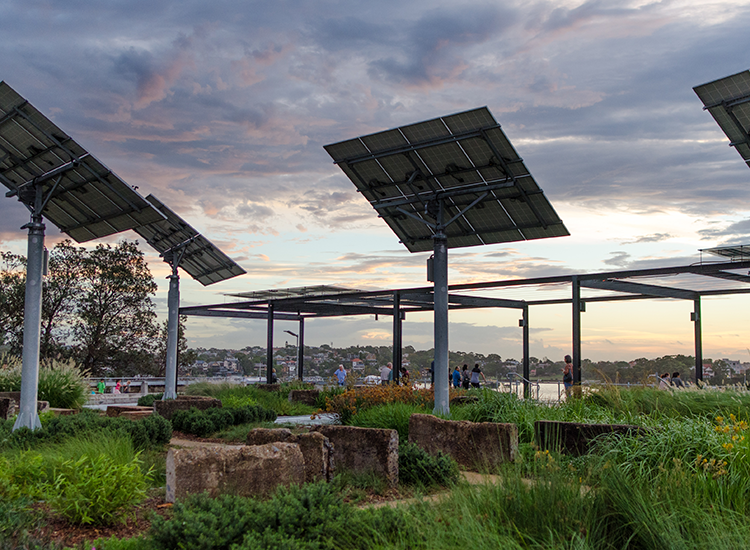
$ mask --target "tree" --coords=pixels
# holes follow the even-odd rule
[[[155,321],[154,305],[151,296],[158,289],[136,242],[123,241],[114,247],[108,244],[100,244],[83,259],[80,274],[81,289],[77,301],[77,312],[72,331],[77,343],[77,357],[94,377],[106,372],[125,374],[143,372],[143,361],[153,360],[154,344],[158,331]]]
[[[8,252],[0,251],[0,344],[7,346],[11,354],[18,355],[22,349],[25,290],[25,265],[26,261],[24,257]]]

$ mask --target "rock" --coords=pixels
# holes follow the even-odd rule
[[[18,410],[20,405],[20,392],[0,392],[0,419],[6,420],[18,414]],[[37,411],[39,414],[50,411],[49,402],[47,401],[37,401]]]
[[[150,407],[148,410],[142,411],[126,411],[122,412],[118,417],[131,420],[137,420],[145,418],[155,413]]]
[[[170,449],[167,456],[166,469],[166,502],[174,502],[191,494],[206,492],[212,497],[227,493],[245,496],[268,495],[280,485],[302,484],[305,479],[303,455],[298,444],[280,442],[256,446],[219,446],[177,449]]]
[[[328,439],[320,433],[314,432],[295,435],[289,430],[281,428],[277,429],[255,428],[249,432],[246,441],[246,445],[261,445],[276,442],[285,442],[298,444],[303,455],[305,467],[305,482],[311,482],[322,480],[330,481],[333,476],[333,446]]]
[[[311,389],[306,390],[291,390],[288,397],[289,402],[297,402],[312,406],[315,406],[317,399],[319,395],[319,390]]]
[[[120,416],[124,413],[141,412],[147,412],[150,414],[154,412],[153,407],[134,406],[120,405],[109,405],[106,409],[106,416],[111,417],[116,417]]]
[[[175,399],[167,400],[158,400],[154,401],[153,406],[154,411],[170,421],[176,411],[181,410],[188,410],[194,407],[200,410],[204,410],[216,407],[222,407],[221,401],[210,397],[200,396],[180,396]]]
[[[518,430],[515,424],[444,420],[428,414],[413,414],[409,421],[409,442],[417,444],[433,455],[440,451],[453,457],[463,467],[473,470],[494,470],[502,463],[515,461],[518,451]]]
[[[246,445],[250,446],[259,445],[276,442],[289,442],[296,443],[296,437],[289,429],[281,428],[275,429],[259,428],[255,428],[248,433],[246,440]]]
[[[554,450],[575,456],[579,456],[589,453],[595,439],[605,434],[634,435],[646,435],[650,430],[643,427],[631,425],[601,424],[588,424],[568,422],[548,421],[535,421],[535,439],[541,449]]]
[[[348,470],[357,473],[373,472],[386,479],[390,487],[398,486],[398,434],[397,430],[363,428],[348,426],[324,425],[314,427],[313,430],[320,433],[329,439],[333,446],[333,461],[337,471]]]

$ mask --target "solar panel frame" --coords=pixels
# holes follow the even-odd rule
[[[750,166],[750,71],[745,71],[692,88],[701,101],[730,141],[730,145],[734,147],[746,163]]]
[[[42,185],[45,194],[50,196],[42,212],[43,216],[79,243],[110,235],[163,219],[162,215],[144,198],[99,161],[8,85],[0,81],[0,181],[12,192],[25,200],[28,190],[35,185]]]
[[[193,278],[205,286],[244,274],[246,271],[152,194],[146,198],[155,208],[165,216],[164,220],[154,223],[145,225],[134,229],[152,247],[164,257],[180,245],[184,245],[184,249],[179,266]]]
[[[442,201],[444,205],[444,220],[454,220],[445,229],[449,248],[570,235],[506,136],[487,108],[483,107],[328,145],[324,148],[411,252],[432,250],[437,221],[424,212],[429,201]],[[425,223],[405,214],[407,212]]]

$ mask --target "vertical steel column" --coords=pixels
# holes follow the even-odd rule
[[[162,400],[176,399],[177,377],[178,375],[177,368],[179,332],[179,305],[180,301],[179,288],[179,276],[177,266],[177,262],[173,261],[170,265],[172,269],[172,274],[168,277],[169,281],[168,302],[168,317],[165,384],[165,388]]]
[[[29,223],[21,228],[28,230],[26,281],[25,292],[23,349],[22,358],[22,375],[19,411],[13,430],[26,427],[32,430],[42,428],[37,411],[39,361],[42,302],[44,244],[45,226],[42,222],[42,185],[36,185],[35,206]]]
[[[450,413],[449,404],[449,394],[448,371],[449,366],[448,353],[448,271],[447,238],[441,229],[433,236],[434,244],[434,260],[433,267],[434,289],[434,351],[435,355],[434,378],[434,412],[446,415]]]
[[[523,357],[524,399],[530,399],[530,389],[529,385],[530,375],[530,362],[529,355],[530,351],[529,332],[529,308],[527,304],[523,309],[522,328],[522,349]]]
[[[696,384],[699,380],[703,381],[702,333],[701,312],[701,300],[699,296],[698,298],[694,299],[694,311],[691,316],[694,323],[695,362],[695,376]]]
[[[301,382],[303,380],[304,368],[303,364],[304,362],[304,318],[300,318],[299,322],[298,335],[298,349],[297,351],[298,355],[297,364],[298,374],[298,378]]]
[[[273,378],[273,341],[274,319],[274,306],[273,302],[269,301],[268,306],[267,329],[267,375],[266,384],[272,384]]]
[[[398,383],[400,376],[400,372],[402,364],[402,341],[400,301],[400,291],[394,291],[393,296],[393,305],[394,309],[393,314],[393,351],[392,355],[393,371],[393,379],[395,383]]]
[[[574,386],[580,386],[581,382],[581,315],[580,282],[577,276],[572,276],[572,338],[573,382]]]

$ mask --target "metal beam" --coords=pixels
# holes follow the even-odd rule
[[[401,320],[400,299],[400,295],[399,291],[394,291],[393,296],[393,350],[392,354],[393,364],[393,376],[395,383],[399,382],[402,363],[402,331]]]
[[[523,365],[523,373],[524,399],[530,399],[530,389],[529,385],[530,375],[530,360],[529,356],[530,352],[529,314],[529,309],[527,305],[522,309],[523,315],[521,320],[522,326],[522,343]]]
[[[673,298],[693,300],[700,295],[696,292],[647,284],[629,282],[617,280],[586,280],[580,281],[580,285],[584,287],[605,290],[669,298]]]
[[[273,340],[274,318],[274,303],[269,301],[267,316],[267,381],[266,379],[267,384],[272,384],[273,364]]]
[[[298,360],[297,362],[298,378],[302,382],[304,375],[304,318],[300,318],[299,322],[298,333]]]
[[[581,284],[577,276],[572,276],[572,298],[571,302],[572,306],[572,348],[573,370],[573,382],[574,386],[580,386],[581,382],[581,305],[580,292]]]
[[[260,312],[248,311],[229,311],[210,309],[179,308],[180,315],[191,316],[217,317],[232,318],[261,319],[267,319],[269,314],[265,311]],[[304,318],[302,316],[283,313],[274,313],[274,319],[284,321],[298,321]]]
[[[692,319],[694,323],[695,362],[695,376],[696,384],[699,380],[703,381],[703,368],[702,345],[702,334],[701,311],[701,303],[700,296],[694,300],[694,311],[692,315]]]

